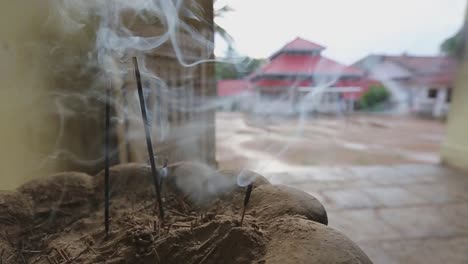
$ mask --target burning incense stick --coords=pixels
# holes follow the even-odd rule
[[[110,140],[110,87],[106,90],[105,113],[105,198],[105,209],[104,213],[105,217],[105,228],[106,238],[109,234],[109,226],[110,228],[109,218],[110,193],[109,170],[110,162],[109,158]]]
[[[247,206],[249,202],[252,191],[253,185],[253,183],[252,183],[248,185],[247,188],[244,199],[244,206],[241,218],[240,225],[241,226],[242,226],[246,210]]]
[[[139,70],[137,58],[133,56],[133,61],[135,70],[135,74],[137,85],[140,104],[144,126],[146,138],[148,153],[150,161],[151,168],[156,194],[156,196],[159,208],[159,212],[161,220],[165,219],[164,218],[164,211],[161,198],[160,187],[159,174],[156,168],[153,150],[151,137],[150,128],[147,115],[147,111],[144,98],[140,72]]]

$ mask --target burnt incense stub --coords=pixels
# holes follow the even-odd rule
[[[170,165],[161,194],[165,202],[166,216],[164,225],[154,215],[155,199],[149,165],[133,163],[110,167],[109,178],[112,185],[110,211],[112,226],[108,239],[103,239],[102,219],[104,176],[104,171],[93,177],[85,174],[65,173],[26,184],[13,194],[0,194],[0,252],[4,252],[3,263],[21,263],[21,256],[29,263],[47,264],[52,263],[66,263],[69,259],[76,263],[228,263],[371,263],[367,257],[354,243],[338,232],[327,226],[311,219],[312,211],[323,210],[303,205],[308,198],[295,194],[292,189],[281,188],[276,190],[285,203],[280,203],[276,200],[268,202],[276,188],[264,179],[256,179],[250,190],[250,199],[246,199],[246,187],[237,187],[235,174],[210,170],[216,176],[200,174],[206,168],[197,163]],[[203,197],[186,194],[187,190],[209,191],[209,196]],[[49,207],[50,211],[40,210],[26,214],[23,204],[30,204],[32,209]],[[198,187],[192,189],[181,185],[195,182],[203,178]],[[245,205],[247,209],[241,227],[239,217]],[[7,221],[3,221],[4,215],[15,215]],[[214,192],[215,187],[222,187],[223,192]],[[184,181],[179,178],[192,177],[191,181]],[[289,210],[274,209],[289,206]],[[188,174],[190,169],[199,175]],[[25,253],[21,254],[21,242]],[[8,235],[3,234],[3,230],[8,230]],[[235,184],[227,189],[230,183]],[[295,204],[302,206],[296,209]]]
[[[249,202],[253,187],[253,183],[252,183],[247,186],[245,195],[244,200],[242,213],[240,222],[240,226],[242,226],[245,215],[246,210]]]

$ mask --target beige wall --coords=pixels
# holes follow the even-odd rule
[[[70,130],[77,130],[76,122],[60,122],[60,115],[56,105],[58,94],[65,95],[79,91],[84,87],[89,87],[91,80],[85,77],[69,74],[81,68],[84,59],[93,44],[90,27],[77,27],[78,25],[61,17],[53,5],[54,0],[42,1],[14,0],[16,1],[0,1],[0,149],[0,190],[15,188],[29,179],[47,174],[67,167],[67,161],[58,156],[50,156],[64,145],[72,146],[68,149],[82,155],[79,149],[84,143],[76,140],[73,144],[65,135],[59,139],[62,124],[63,131]],[[73,102],[61,100],[65,104],[70,106]],[[77,116],[73,113],[67,113],[72,115],[71,120]],[[93,127],[92,123],[87,126]]]
[[[465,47],[463,57],[460,64],[450,109],[447,126],[447,136],[442,149],[442,158],[444,163],[453,166],[468,170],[468,53],[467,55],[468,47],[468,41],[465,41]],[[465,25],[465,29],[468,29],[467,25],[468,19],[468,11],[467,13],[467,19]]]
[[[465,58],[462,63],[453,95],[447,126],[447,136],[442,148],[442,158],[444,163],[453,166],[468,170],[468,60]]]
[[[0,189],[10,189],[38,174],[42,174],[51,168],[44,167],[39,171],[43,153],[50,145],[51,138],[45,137],[43,139],[31,138],[31,130],[40,129],[45,135],[49,134],[50,127],[43,126],[37,122],[45,109],[31,108],[35,101],[40,100],[47,83],[43,68],[40,63],[40,46],[30,45],[33,40],[41,39],[40,25],[46,21],[47,9],[37,1],[0,1],[0,134]]]

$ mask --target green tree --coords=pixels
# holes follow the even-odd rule
[[[221,26],[215,22],[215,33],[220,35],[224,40],[227,44],[227,49],[225,54],[223,58],[220,58],[221,61],[216,63],[216,76],[218,80],[223,79],[238,79],[242,78],[256,70],[264,61],[263,59],[259,59],[247,57],[241,57],[238,53],[233,46],[234,38]],[[227,4],[221,7],[216,9],[214,13],[214,17],[224,17],[225,14],[235,10]],[[214,4],[218,1],[214,0]]]
[[[462,53],[462,49],[464,48],[465,37],[467,36],[466,32],[467,28],[466,26],[463,26],[457,33],[451,37],[447,38],[440,46],[440,49],[442,53],[448,56],[456,57],[460,57]]]
[[[221,26],[215,21],[214,24],[215,29],[215,33],[220,35],[228,44],[229,47],[233,42],[233,37]],[[218,17],[224,17],[225,14],[230,12],[234,11],[234,9],[228,5],[225,5],[215,10],[214,13],[215,18]],[[218,1],[216,0],[213,2],[215,3]]]
[[[390,95],[390,94],[386,88],[382,85],[373,85],[364,93],[362,97],[358,100],[357,105],[359,109],[372,109],[387,101]]]
[[[253,72],[259,68],[265,61],[264,59],[260,59],[248,57],[242,57],[230,46],[226,52],[225,56],[218,61],[215,66],[216,72],[216,76],[218,80],[227,79],[240,79],[245,77]]]

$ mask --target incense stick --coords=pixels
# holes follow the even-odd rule
[[[253,184],[249,184],[247,187],[247,188],[244,199],[244,205],[242,214],[240,224],[240,226],[242,226],[246,210],[247,206],[249,202],[253,187]]]
[[[149,122],[148,123],[147,111],[144,98],[140,72],[139,69],[137,58],[133,56],[133,62],[135,70],[135,74],[137,85],[140,104],[145,132],[148,153],[150,161],[151,168],[156,194],[156,196],[159,208],[159,212],[161,220],[165,219],[164,218],[164,211],[160,191],[160,186],[159,175],[156,169],[152,143]]]
[[[105,217],[105,228],[106,238],[109,234],[110,223],[109,218],[110,192],[109,169],[110,163],[109,159],[110,139],[110,87],[106,90],[105,113],[105,169],[105,205],[105,209],[104,213]]]
[[[129,127],[128,108],[128,98],[127,100],[128,87],[124,87],[122,93],[123,104],[122,105],[123,112],[124,136],[124,141],[126,160],[128,162],[130,162],[131,158],[130,144],[129,141]]]

